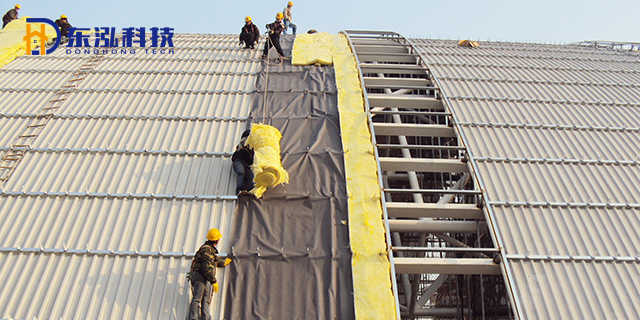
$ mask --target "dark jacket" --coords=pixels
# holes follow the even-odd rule
[[[276,35],[280,35],[284,30],[284,25],[282,22],[278,22],[277,20],[272,23],[266,25],[266,28],[269,30],[273,31],[273,34]]]
[[[242,41],[242,34],[249,34],[253,35],[255,43],[256,42],[258,42],[260,37],[260,32],[256,24],[252,23],[252,24],[248,26],[246,24],[242,27],[240,37],[240,41]]]
[[[68,23],[68,20],[65,19],[64,21],[61,19],[57,19],[55,22],[55,23],[61,30],[61,35],[63,36],[67,36],[68,34],[68,29],[72,27],[73,26]]]
[[[10,9],[3,17],[3,28],[10,22],[18,18],[18,13],[16,9],[14,8],[15,9]]]
[[[236,150],[232,156],[232,161],[234,161],[238,160],[242,161],[245,165],[250,166],[253,164],[253,157],[254,153],[252,149],[248,146],[238,146]]]
[[[198,272],[202,274],[206,279],[208,281],[212,283],[217,283],[216,274],[216,267],[224,267],[224,260],[218,257],[218,251],[215,247],[212,241],[207,241],[202,245],[196,253],[193,259],[191,267],[191,272]]]

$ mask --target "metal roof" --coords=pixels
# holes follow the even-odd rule
[[[230,158],[241,133],[246,128],[257,74],[260,65],[259,52],[239,49],[236,35],[203,35],[175,34],[174,53],[155,54],[138,49],[135,54],[109,53],[80,84],[46,126],[0,191],[0,294],[0,319],[184,319],[190,298],[190,287],[185,276],[189,269],[192,255],[202,243],[209,228],[217,226],[223,234],[220,250],[227,253],[231,218],[236,205],[235,184]],[[62,47],[50,56],[21,56],[0,70],[0,152],[8,149],[11,143],[91,54],[67,54]],[[214,318],[221,318],[225,288],[223,284],[211,305]]]
[[[479,178],[485,190],[500,246],[505,248],[508,278],[512,285],[517,311],[521,319],[582,319],[639,318],[640,250],[640,160],[640,54],[636,51],[607,49],[574,45],[554,45],[519,43],[481,42],[481,48],[458,47],[456,41],[413,39],[413,43],[430,66],[468,142],[470,160],[477,164]]]

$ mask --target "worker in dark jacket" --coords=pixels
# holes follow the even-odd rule
[[[72,26],[68,21],[67,16],[65,15],[61,15],[60,18],[55,21],[55,24],[60,28],[62,37],[68,37],[68,29],[73,27]]]
[[[212,298],[213,292],[217,293],[219,289],[216,277],[216,267],[225,267],[232,261],[227,257],[224,261],[218,257],[218,251],[216,247],[222,235],[218,229],[212,227],[207,234],[207,240],[199,249],[196,253],[193,259],[188,277],[190,279],[193,296],[190,305],[188,319],[192,320],[196,319],[211,320],[209,308]]]
[[[284,31],[283,16],[282,12],[278,12],[276,16],[276,21],[272,23],[266,25],[269,35],[267,40],[265,46],[262,57],[267,59],[269,49],[274,45],[278,53],[282,57],[284,57],[284,54],[280,44],[280,34]]]
[[[254,176],[250,166],[253,164],[253,159],[254,151],[245,143],[250,134],[250,130],[246,130],[242,135],[241,139],[232,157],[233,169],[237,175],[236,194],[237,196],[247,195],[249,190],[253,189],[254,185],[253,180]]]
[[[3,17],[3,27],[1,28],[4,28],[7,24],[16,19],[18,19],[18,12],[21,8],[22,7],[18,4],[16,4],[14,8],[9,10]]]
[[[247,16],[245,19],[245,24],[241,30],[241,33],[239,37],[240,45],[244,44],[246,49],[254,49],[259,40],[260,35],[260,31],[256,25],[252,23],[251,17]]]

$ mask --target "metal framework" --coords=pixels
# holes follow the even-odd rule
[[[364,85],[366,102],[372,122],[371,126],[385,196],[382,200],[388,219],[392,257],[397,285],[397,301],[402,319],[462,318],[483,319],[513,319],[505,284],[501,274],[500,250],[495,247],[491,230],[485,219],[482,191],[478,188],[473,170],[467,160],[466,149],[454,125],[450,112],[441,99],[441,93],[429,70],[409,41],[395,32],[345,31],[359,64]]]

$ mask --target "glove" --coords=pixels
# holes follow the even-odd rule
[[[226,258],[224,262],[224,265],[225,267],[230,264],[232,260],[230,258]]]
[[[214,283],[213,286],[213,291],[214,293],[218,293],[219,289],[219,287],[218,283]]]

